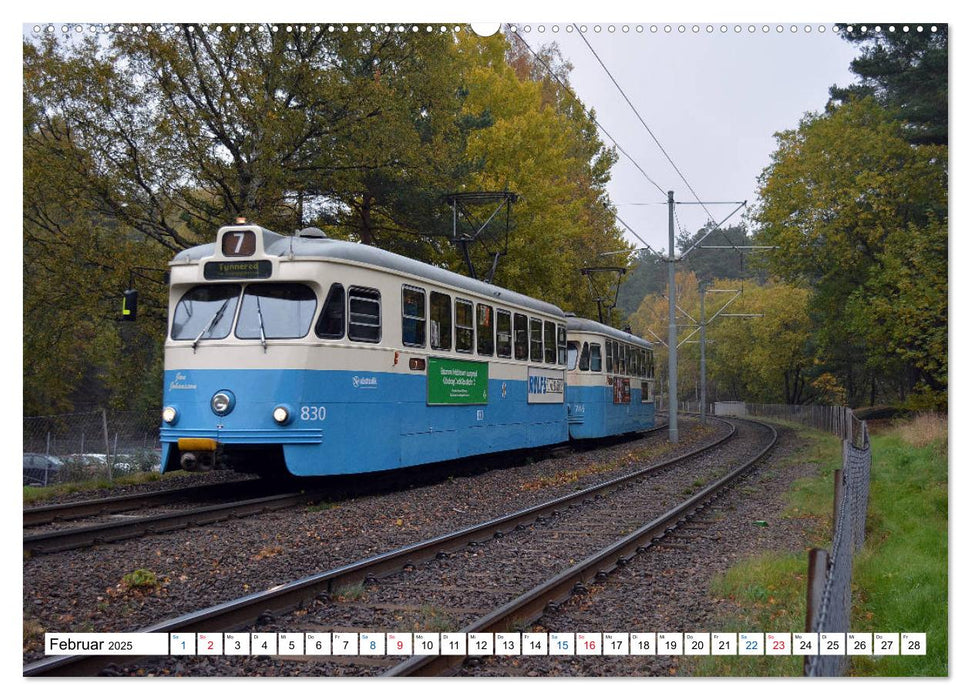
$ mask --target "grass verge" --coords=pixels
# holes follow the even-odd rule
[[[866,544],[854,560],[852,630],[862,632],[927,632],[926,656],[851,656],[849,676],[948,676],[947,577],[947,448],[946,421],[930,425],[923,417],[870,436],[873,450]],[[725,602],[726,612],[712,628],[727,631],[797,632],[805,629],[807,553],[803,552],[768,553],[741,563],[714,579],[709,593]],[[784,517],[806,519],[807,547],[830,548],[834,469],[841,467],[840,441],[825,434],[799,427],[795,428],[808,447],[789,460],[815,463],[817,476],[794,482]],[[686,657],[680,672],[694,676],[801,676],[803,657],[713,657]]]
[[[132,485],[157,481],[178,476],[186,476],[184,471],[161,474],[154,472],[141,472],[114,477],[111,481],[107,477],[83,481],[57,484],[46,486],[23,486],[23,505],[27,506],[62,496],[85,491],[95,491],[119,486]]]

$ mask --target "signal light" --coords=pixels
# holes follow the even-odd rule
[[[137,300],[138,294],[136,290],[130,289],[123,292],[122,320],[125,321],[132,322],[136,321],[137,311]]]

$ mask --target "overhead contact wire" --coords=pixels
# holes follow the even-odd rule
[[[518,33],[512,33],[527,49],[542,66],[546,69],[548,73],[580,106],[588,116],[608,139],[612,142],[619,152],[623,154],[650,183],[656,187],[661,194],[666,196],[666,191],[652,179],[638,163],[600,123],[587,108],[570,87],[565,84],[555,73],[552,69],[529,45]]]
[[[694,197],[698,204],[702,206],[711,221],[715,221],[715,218],[704,203],[665,149],[622,88],[577,25],[573,24],[578,34],[613,83],[665,157]],[[733,242],[731,247],[735,248]]]

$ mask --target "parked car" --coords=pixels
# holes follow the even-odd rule
[[[63,463],[58,457],[36,453],[23,453],[23,485],[42,486],[48,485],[56,480]]]

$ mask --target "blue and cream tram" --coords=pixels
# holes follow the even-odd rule
[[[633,335],[594,321],[571,316],[567,318],[568,348],[567,403],[570,436],[574,439],[596,438],[644,430],[653,426],[655,418],[654,389],[654,359],[652,345],[646,341]]]
[[[170,264],[169,334],[166,341],[162,430],[163,470],[223,467],[255,472],[282,462],[292,475],[315,476],[386,470],[492,452],[561,443],[570,438],[566,413],[567,318],[557,306],[375,248],[328,238],[316,229],[307,229],[294,236],[282,236],[253,224],[222,227],[215,243],[184,250]]]

